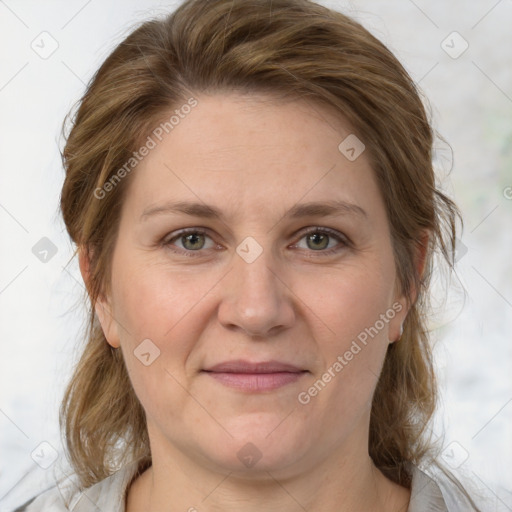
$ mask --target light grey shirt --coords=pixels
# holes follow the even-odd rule
[[[14,512],[125,512],[125,500],[126,492],[139,467],[135,462],[122,468],[107,478],[82,491],[78,491],[75,478],[71,477],[61,480],[49,489],[15,510]],[[461,491],[447,478],[431,475],[415,466],[409,466],[412,474],[411,495],[410,503],[407,512],[469,512],[473,510]]]

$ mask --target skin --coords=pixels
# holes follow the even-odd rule
[[[154,465],[134,481],[128,492],[127,511],[300,511],[406,511],[411,492],[391,482],[374,466],[367,452],[370,404],[388,345],[398,339],[409,304],[399,292],[385,207],[365,152],[351,162],[337,148],[352,131],[347,122],[322,106],[300,101],[276,104],[268,96],[220,94],[196,96],[199,105],[145,157],[135,170],[125,199],[113,258],[111,294],[98,301],[95,308],[109,344],[122,350],[134,389],[146,412]],[[307,370],[297,381],[271,391],[252,393],[228,388],[200,370],[230,359],[285,361]],[[353,340],[396,304],[402,308],[306,406],[297,401],[299,393],[308,390],[350,347]],[[286,219],[285,213],[297,204],[341,200],[360,206],[367,215],[345,214]],[[212,204],[226,216],[221,220],[168,212],[140,218],[144,210],[169,201],[188,201]],[[147,367],[134,354],[135,348],[147,338],[159,348],[161,354]],[[263,252],[250,264],[235,251],[246,237],[254,237]],[[249,442],[260,459],[249,468],[236,454]],[[182,228],[204,228],[208,235],[188,242],[176,234]],[[330,236],[308,242],[307,233],[325,227],[340,233],[340,239]],[[79,260],[85,281],[88,277],[88,265],[83,252]],[[329,248],[338,248],[337,253],[325,254]]]

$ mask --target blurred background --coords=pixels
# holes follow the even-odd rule
[[[437,140],[435,162],[440,184],[462,209],[465,227],[457,247],[457,272],[448,284],[441,274],[436,281],[436,314],[431,321],[442,401],[435,423],[435,432],[444,434],[442,458],[448,466],[473,480],[477,488],[493,495],[497,503],[491,510],[512,510],[512,268],[512,1],[413,0],[365,1],[324,1],[318,2],[355,17],[394,52],[429,100],[434,127],[445,140]],[[55,472],[66,470],[58,423],[59,402],[77,356],[85,318],[81,302],[85,295],[78,265],[58,211],[59,195],[64,176],[60,158],[62,122],[103,60],[135,25],[149,17],[172,11],[178,3],[143,0],[72,0],[66,1],[0,0],[0,228],[2,234],[0,276],[0,511],[5,511],[49,485]]]

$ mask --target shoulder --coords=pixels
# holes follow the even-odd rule
[[[132,463],[120,469],[107,478],[84,490],[80,490],[75,475],[63,476],[55,481],[54,485],[17,508],[12,512],[41,512],[50,510],[54,512],[125,512],[125,493],[138,468],[138,464]]]
[[[476,494],[469,481],[462,477],[437,464],[432,464],[421,467],[410,465],[409,470],[412,476],[410,505],[407,512],[486,512],[480,508],[483,497]]]

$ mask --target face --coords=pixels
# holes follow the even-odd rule
[[[111,295],[96,306],[108,342],[122,351],[135,391],[146,413],[153,454],[181,455],[206,467],[236,471],[280,471],[287,474],[302,471],[335,454],[348,457],[367,453],[370,402],[389,342],[397,339],[406,313],[406,301],[398,292],[390,233],[383,201],[365,151],[355,161],[351,151],[343,153],[337,146],[352,132],[349,125],[324,107],[300,102],[277,104],[262,96],[217,95],[197,97],[198,105],[154,147],[133,172],[123,207],[112,267]]]

